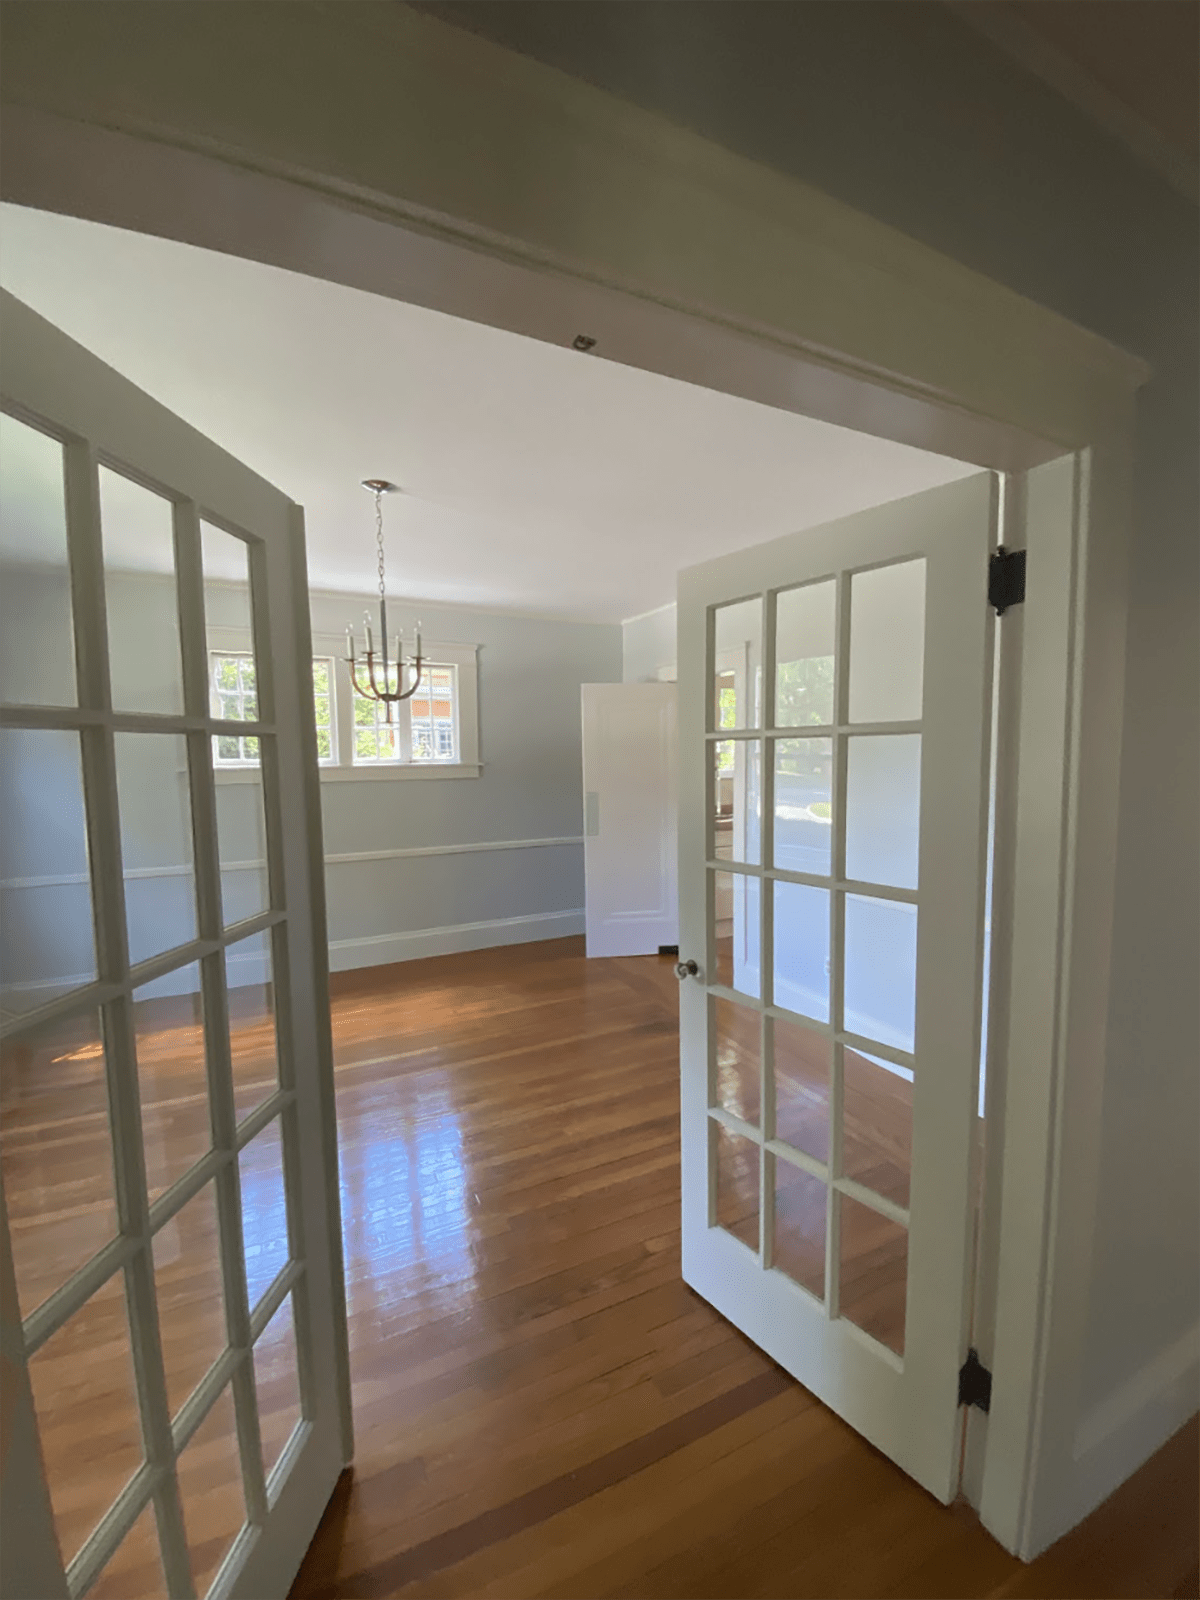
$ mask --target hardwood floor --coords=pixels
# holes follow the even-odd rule
[[[1013,1595],[1196,1595],[1197,1429],[1193,1422],[1082,1528],[1027,1569],[1005,1554],[963,1509],[938,1506],[682,1284],[679,1263],[677,987],[668,959],[586,961],[577,939],[347,973],[335,979],[333,999],[357,1452],[296,1581],[292,1600],[388,1596]],[[101,1044],[94,1024],[74,1022],[3,1050],[0,1131],[20,1297],[26,1314],[116,1231]],[[72,1555],[143,1459],[119,1274],[41,1348],[30,1364],[60,1537]],[[147,1001],[136,1013],[149,1185],[160,1193],[206,1148],[208,1111],[195,1000]],[[211,1183],[164,1223],[153,1250],[167,1380],[174,1410],[224,1346]],[[201,1594],[244,1520],[228,1391],[181,1455],[179,1473],[193,1571]],[[847,1063],[845,1160],[869,1186],[902,1202],[908,1179],[907,1085],[864,1064]],[[278,1142],[270,1125],[239,1156],[249,1275],[258,1292],[272,1278],[284,1232]],[[823,1160],[824,1068],[802,1033],[776,1039],[781,1135]],[[253,1352],[267,1469],[298,1416],[295,1346],[286,1301]],[[903,1323],[897,1244],[868,1230],[850,1246],[862,1272],[843,1277],[860,1321],[885,1338]],[[269,993],[234,992],[234,1088],[240,1115],[258,1105],[276,1080]],[[791,1167],[778,1178],[776,1260],[820,1293],[824,1242],[816,1197]],[[142,1516],[91,1593],[100,1600],[146,1600],[163,1592],[152,1517]],[[733,1014],[726,1018],[717,1081],[723,1104],[756,1122],[758,1036]],[[730,1225],[741,1226],[759,1193],[735,1147],[724,1198]]]
[[[292,1600],[387,1596],[1166,1595],[1186,1593],[1197,1554],[1197,1433],[1193,1423],[1084,1527],[1028,1568],[1003,1552],[964,1509],[941,1507],[823,1407],[681,1283],[679,1273],[676,985],[669,961],[649,958],[585,962],[579,941],[558,941],[346,974],[335,980],[334,1007],[357,1451],[294,1587]],[[890,1148],[862,1154],[906,1182],[903,1127]],[[727,1092],[746,1080],[730,1060]],[[797,1097],[812,1073],[796,1064]]]

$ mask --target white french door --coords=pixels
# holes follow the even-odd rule
[[[997,481],[986,473],[687,570],[679,582],[680,841],[683,1268],[685,1280],[822,1400],[944,1502],[956,1491],[959,1456],[957,1377],[967,1346],[973,1218],[972,1175],[980,1037],[993,621],[987,607],[988,557],[995,543]]]
[[[0,811],[0,906],[3,1399],[3,1591],[15,1597],[242,1596],[285,1596],[349,1452],[344,1301],[339,1237],[316,758],[302,513],[289,500],[11,296],[4,295],[0,480]],[[253,640],[252,695],[233,720],[209,679],[204,603],[212,585],[233,582],[245,599]],[[258,781],[223,790],[214,782],[213,743],[233,737],[258,758]]]

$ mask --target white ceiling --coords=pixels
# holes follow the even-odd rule
[[[672,600],[678,568],[966,475],[976,467],[414,306],[202,249],[6,204],[0,208],[0,283],[305,506],[313,587],[367,593],[375,584],[373,510],[359,480],[379,475],[405,488],[385,503],[390,591],[398,595],[600,621],[619,621]],[[122,565],[155,566],[149,547],[139,553],[131,519],[125,549],[109,551]],[[9,431],[4,477],[13,485],[21,455]],[[2,542],[23,536],[8,514]]]

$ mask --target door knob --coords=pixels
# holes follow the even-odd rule
[[[697,963],[690,959],[685,961],[681,961],[676,964],[675,972],[678,979],[682,981],[688,977],[697,975],[699,969]]]

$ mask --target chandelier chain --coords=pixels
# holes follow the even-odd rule
[[[379,590],[381,599],[385,599],[385,564],[383,534],[382,492],[376,489],[374,496],[375,500]]]

